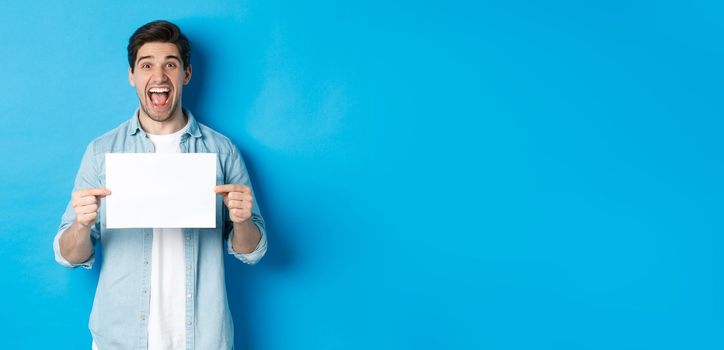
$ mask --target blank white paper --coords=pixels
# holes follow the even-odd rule
[[[216,184],[216,153],[186,153],[166,154],[144,153],[107,153],[105,158],[106,186],[112,193],[106,197],[106,225],[108,229],[119,228],[216,228],[216,195],[214,191]]]

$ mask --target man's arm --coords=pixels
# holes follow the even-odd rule
[[[242,254],[248,254],[254,252],[261,239],[261,234],[256,224],[252,220],[248,219],[246,221],[240,224],[234,223],[233,227],[232,248],[235,252]]]
[[[59,240],[60,255],[72,264],[81,264],[89,259],[93,251],[93,245],[90,236],[91,232],[91,228],[95,223],[97,218],[100,198],[104,197],[110,194],[110,190],[99,188],[85,189],[73,192],[71,204],[75,212],[75,219],[69,228],[64,231]]]

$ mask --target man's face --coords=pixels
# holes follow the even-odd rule
[[[129,69],[129,80],[131,85],[135,87],[141,106],[141,112],[153,120],[159,122],[164,122],[173,117],[181,104],[183,86],[189,82],[191,77],[191,65],[184,69],[180,54],[174,43],[148,42],[139,48],[133,70]]]

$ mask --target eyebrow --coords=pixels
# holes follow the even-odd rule
[[[179,57],[174,55],[169,55],[165,57],[166,60],[171,59],[173,59],[180,63],[181,61]],[[145,59],[149,59],[154,57],[150,55],[146,55],[148,56],[143,56],[137,59],[136,63],[137,63]]]

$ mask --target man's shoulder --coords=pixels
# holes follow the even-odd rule
[[[220,132],[213,129],[199,122],[198,127],[201,134],[203,141],[209,149],[209,151],[219,153],[232,153],[237,152],[236,146],[230,138]]]
[[[125,120],[120,124],[116,127],[95,138],[89,143],[88,147],[96,154],[109,152],[118,141],[122,141],[129,135],[131,126],[131,120]]]

